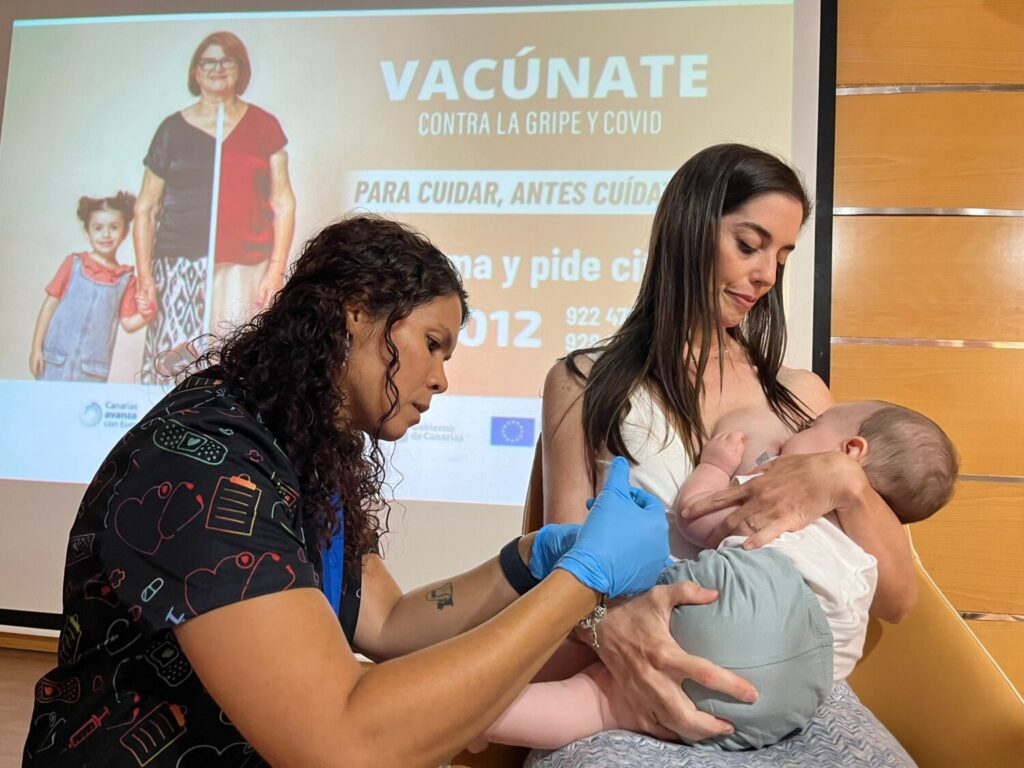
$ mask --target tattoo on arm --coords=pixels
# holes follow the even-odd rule
[[[433,602],[438,610],[442,610],[448,606],[454,606],[454,592],[452,582],[449,582],[429,592],[426,596],[426,600]]]

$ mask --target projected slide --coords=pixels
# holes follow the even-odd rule
[[[666,180],[687,157],[708,144],[735,140],[790,154],[793,12],[790,2],[693,2],[518,9],[224,14],[20,21],[15,24],[0,150],[0,227],[6,284],[0,311],[0,421],[15,439],[0,448],[0,478],[86,483],[112,444],[158,400],[193,338],[250,316],[268,301],[305,238],[339,215],[357,208],[394,216],[426,232],[461,270],[474,308],[449,371],[450,390],[395,448],[392,479],[397,497],[520,504],[540,427],[539,392],[554,360],[611,334],[629,311],[644,271],[650,221]],[[226,109],[206,109],[224,93],[241,98]]]

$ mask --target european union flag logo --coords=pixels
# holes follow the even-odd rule
[[[531,418],[515,417],[491,417],[490,445],[503,446],[523,446],[532,447],[535,442],[535,420]]]

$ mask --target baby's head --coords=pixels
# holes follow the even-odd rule
[[[860,462],[871,485],[885,500],[904,524],[926,519],[949,501],[959,466],[959,457],[953,444],[940,427],[925,416],[904,407],[880,401],[860,401],[834,405],[815,419],[808,427],[789,438],[782,448],[781,455],[842,450]]]

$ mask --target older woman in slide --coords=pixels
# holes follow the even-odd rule
[[[295,201],[288,174],[287,139],[274,115],[241,99],[252,76],[247,50],[237,35],[221,31],[206,36],[195,49],[188,70],[188,89],[199,101],[167,117],[158,127],[144,161],[144,176],[137,202],[134,236],[140,297],[159,310],[146,335],[142,383],[157,383],[162,374],[171,374],[190,357],[182,353],[182,346],[206,331],[225,331],[224,323],[243,322],[265,305],[281,286],[294,231]],[[216,225],[212,306],[206,307],[211,224]],[[215,199],[213,189],[220,140],[219,185]],[[203,325],[209,314],[209,328]]]
[[[667,186],[654,220],[647,267],[636,304],[618,332],[598,348],[574,353],[551,369],[544,388],[543,432],[545,512],[549,522],[578,522],[585,518],[582,503],[600,482],[606,457],[621,454],[634,461],[633,480],[670,506],[678,486],[691,470],[704,442],[726,414],[749,413],[751,419],[772,415],[780,441],[834,402],[822,381],[814,373],[782,366],[786,340],[780,279],[811,206],[795,172],[775,157],[746,146],[729,144],[709,147],[684,164]],[[751,546],[760,546],[787,530],[796,530],[834,509],[845,531],[878,559],[879,583],[871,613],[892,622],[904,617],[917,598],[908,542],[895,516],[868,484],[859,465],[841,453],[783,457],[765,466],[762,478],[712,495],[687,511],[691,515],[740,504],[720,527],[721,538],[730,531],[750,536]],[[599,655],[628,696],[647,731],[671,738],[674,732],[695,740],[728,732],[730,725],[694,708],[679,684],[685,677],[734,696],[746,692],[730,673],[682,651],[666,629],[675,603],[713,601],[715,593],[684,583],[659,587],[611,611],[600,627]],[[696,549],[673,530],[672,551],[676,557],[695,557]],[[757,457],[745,456],[743,467],[753,466]]]

